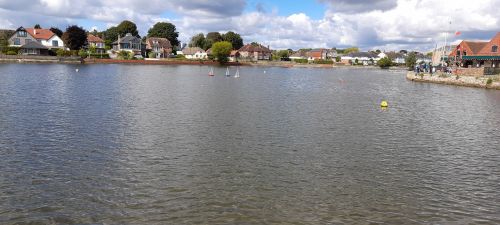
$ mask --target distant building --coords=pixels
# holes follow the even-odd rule
[[[149,54],[151,52],[153,53],[155,58],[168,58],[171,54],[173,49],[171,44],[169,40],[165,38],[158,38],[152,37],[146,39],[146,50]]]
[[[385,52],[386,56],[395,64],[405,64],[405,60],[406,56],[402,53],[396,52]]]
[[[238,62],[240,57],[241,57],[241,55],[238,50],[235,50],[231,51],[229,58],[229,61],[232,62]]]
[[[448,56],[451,50],[455,48],[457,46],[453,45],[449,45],[445,46],[442,46],[435,49],[434,49],[432,57],[432,65],[437,66],[444,62],[448,61]]]
[[[326,49],[313,49],[308,52],[307,51],[307,56],[308,60],[326,60],[328,56],[328,50]]]
[[[357,62],[358,64],[367,65],[373,65],[377,60],[378,62],[378,55],[374,53],[370,52],[357,52],[355,53],[351,53],[347,55],[342,56],[341,58],[341,62],[347,65],[351,65]]]
[[[262,60],[271,60],[272,58],[272,51],[268,48],[270,47],[265,47],[259,44],[255,45],[256,44],[247,44],[238,50],[241,55],[241,58],[244,59],[255,61]]]
[[[124,51],[133,52],[135,56],[141,56],[142,58],[143,52],[144,46],[143,46],[141,38],[131,35],[133,34],[127,33],[125,37],[118,37],[118,40],[112,43],[113,49],[113,51]]]
[[[498,68],[500,65],[500,54],[499,50],[500,42],[500,31],[488,42],[481,42],[463,41],[453,49],[449,56],[451,61],[456,65],[463,67],[493,67]]]
[[[9,46],[20,47],[34,41],[38,42],[49,49],[54,49],[65,48],[62,39],[55,34],[49,29],[43,29],[27,28],[19,27],[15,32],[9,39]]]
[[[298,50],[298,51],[289,56],[289,58],[293,60],[298,59],[307,59],[308,57],[307,53],[309,52],[305,50]]]
[[[183,55],[188,59],[207,59],[208,57],[207,52],[202,49],[198,47],[186,47],[180,51],[177,51],[178,56],[179,55]]]
[[[91,34],[89,34],[88,33],[87,38],[88,47],[94,47],[96,51],[96,53],[101,54],[105,53],[105,45],[103,40],[99,37],[95,36]]]

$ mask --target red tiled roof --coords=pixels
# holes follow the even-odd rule
[[[500,55],[500,49],[498,49],[499,46],[500,48],[500,32],[499,32],[489,41],[491,42],[486,43],[486,45],[479,51],[478,55],[490,55],[496,56]],[[492,52],[492,47],[497,45],[497,52]]]
[[[474,41],[476,42],[470,41],[463,41],[458,45],[457,45],[453,51],[448,55],[452,56],[456,56],[457,50],[459,50],[462,52],[465,50],[468,56],[473,56],[478,54],[484,47],[484,46],[488,44],[488,42],[482,42]]]
[[[87,41],[90,43],[104,43],[104,41],[99,37],[95,36],[91,34],[88,34],[87,37]]]
[[[47,40],[49,40],[52,36],[56,35],[53,32],[48,29],[42,29],[26,28],[26,31],[32,36],[36,39]]]

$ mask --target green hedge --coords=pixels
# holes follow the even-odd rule
[[[2,46],[1,51],[3,54],[7,54],[9,52],[15,52],[15,56],[16,55],[19,53],[20,47],[13,47],[5,46],[7,47],[3,47]]]
[[[333,60],[314,60],[313,63],[316,64],[333,64]]]
[[[293,61],[297,63],[308,63],[308,60],[306,59],[294,59]]]
[[[56,52],[57,56],[61,57],[78,56],[79,51],[77,50],[70,50],[58,49]]]

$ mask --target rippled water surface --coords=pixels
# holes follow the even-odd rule
[[[240,79],[223,77],[226,68],[218,68],[214,79],[207,76],[209,68],[196,66],[58,65],[30,65],[0,64],[0,224],[344,224],[500,224],[500,91],[408,82],[404,77],[405,73],[367,69],[297,69],[242,67]],[[383,111],[378,104],[386,98],[391,107]]]

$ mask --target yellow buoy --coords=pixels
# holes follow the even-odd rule
[[[386,108],[384,107],[388,107],[388,102],[386,101],[382,101],[380,105],[380,106]]]

